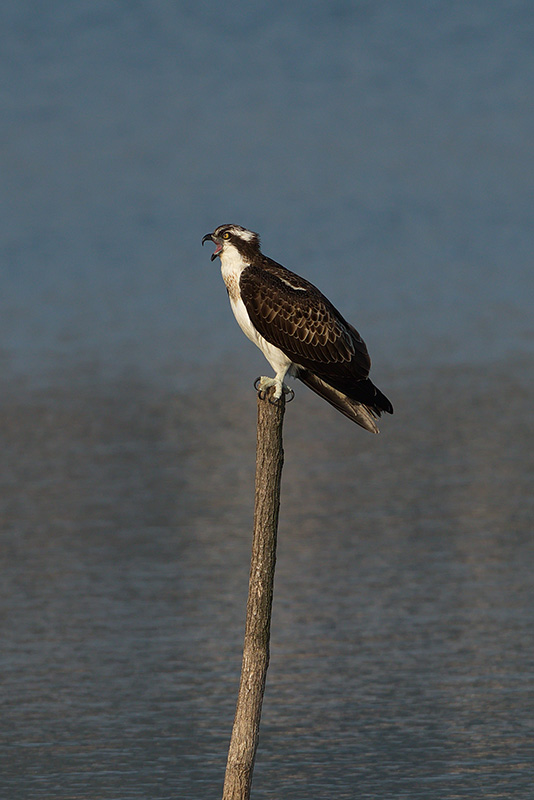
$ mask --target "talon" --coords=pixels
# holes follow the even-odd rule
[[[279,383],[277,380],[262,376],[260,376],[254,380],[254,387],[258,394],[259,399],[263,401],[267,398],[271,404],[276,405],[283,394],[286,399],[286,402],[291,402],[294,398],[295,394],[294,390],[283,383]],[[270,389],[274,386],[275,387],[275,391],[271,396]]]

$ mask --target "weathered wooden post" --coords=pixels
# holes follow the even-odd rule
[[[284,395],[276,404],[268,402],[273,390],[258,393],[258,407],[254,526],[241,677],[236,710],[229,750],[222,800],[249,800],[256,751],[258,743],[261,713],[269,659],[271,613],[274,581],[280,489],[283,460],[282,430],[285,407]]]

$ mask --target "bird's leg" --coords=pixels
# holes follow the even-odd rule
[[[294,391],[283,383],[283,377],[285,377],[286,371],[282,374],[277,374],[273,379],[265,376],[258,377],[254,382],[254,386],[260,397],[260,399],[265,399],[267,391],[274,386],[275,390],[273,394],[269,399],[270,402],[277,403],[283,394],[287,396],[287,402],[290,402],[294,396]]]

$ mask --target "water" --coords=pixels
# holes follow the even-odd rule
[[[276,3],[234,4],[55,2],[45,7],[21,0],[2,4],[2,175],[0,332],[2,443],[2,696],[0,796],[12,798],[207,798],[220,796],[237,687],[248,572],[253,487],[255,404],[251,383],[265,366],[232,320],[222,281],[199,239],[221,222],[234,221],[261,231],[265,251],[318,283],[364,334],[374,360],[373,376],[397,408],[378,437],[366,435],[300,386],[286,416],[284,472],[271,660],[254,784],[256,798],[528,798],[534,778],[532,590],[532,132],[533,12],[528,3],[310,3],[303,9]]]

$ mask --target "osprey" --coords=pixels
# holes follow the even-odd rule
[[[220,257],[222,274],[236,320],[247,337],[258,346],[275,371],[275,378],[260,377],[254,385],[261,393],[274,386],[273,401],[279,400],[283,393],[293,395],[284,382],[286,375],[296,377],[350,419],[372,433],[379,433],[375,420],[384,412],[393,413],[392,403],[368,378],[371,363],[365,343],[356,330],[314,285],[261,253],[259,235],[235,224],[226,224],[205,235],[201,242],[211,241],[217,246],[210,260]]]

